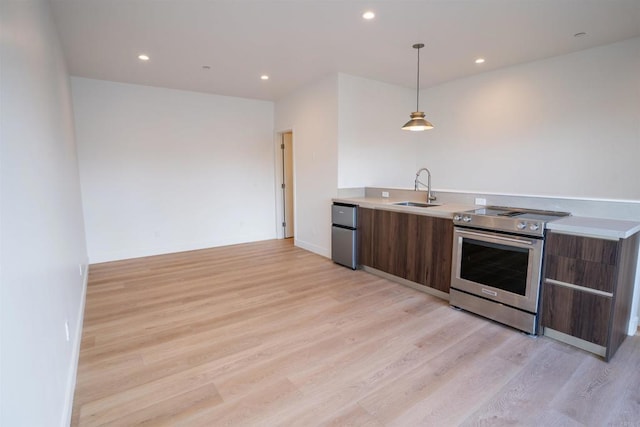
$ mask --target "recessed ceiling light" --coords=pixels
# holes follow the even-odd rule
[[[485,59],[483,58],[477,58],[475,61],[476,64],[481,64],[485,62]]]
[[[267,75],[261,75],[261,80],[268,80],[269,78],[269,76]]]
[[[375,13],[371,11],[367,11],[363,13],[362,17],[366,20],[370,20],[374,18],[375,18]]]
[[[138,54],[138,59],[140,59],[142,61],[147,61],[151,58],[148,55],[144,54],[140,54],[139,56]]]
[[[579,32],[575,34],[574,33],[574,37],[579,38],[587,35],[586,32]]]

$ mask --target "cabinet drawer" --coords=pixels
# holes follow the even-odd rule
[[[571,284],[582,287],[594,289],[610,293],[613,293],[614,289],[616,269],[614,265],[605,264],[573,258],[547,254],[545,257],[545,278],[547,278]]]
[[[619,242],[615,241],[588,237],[563,234],[551,232],[547,236],[545,243],[545,278],[556,280],[578,286],[610,293],[614,293],[619,247]]]
[[[618,241],[571,235],[549,232],[546,238],[546,253],[549,255],[577,259],[590,262],[615,266],[617,264],[618,252]]]
[[[608,328],[611,310],[611,298],[545,283],[543,293],[543,302],[542,325],[564,333],[604,347],[607,345]]]

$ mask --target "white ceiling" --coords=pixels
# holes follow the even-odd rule
[[[341,72],[411,88],[416,86],[416,52],[411,46],[419,41],[427,45],[421,51],[421,88],[485,71],[607,44],[640,35],[640,0],[371,0],[51,0],[70,73],[76,76],[276,101],[296,89],[330,73]],[[377,18],[368,22],[360,17],[365,10],[374,10]],[[152,59],[144,64],[136,58],[139,53],[147,53]],[[487,59],[484,65],[475,65],[474,59],[481,56]],[[261,81],[260,74],[268,74],[271,80]],[[573,37],[577,32],[587,32],[585,37]]]

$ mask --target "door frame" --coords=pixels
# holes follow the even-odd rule
[[[284,239],[284,228],[282,225],[285,214],[284,209],[283,192],[282,187],[284,166],[282,157],[281,146],[283,139],[283,135],[287,133],[292,133],[292,163],[293,170],[292,172],[293,180],[293,237],[295,241],[297,233],[296,208],[296,173],[295,150],[295,129],[284,129],[276,132],[274,139],[275,180],[276,228],[276,239]]]

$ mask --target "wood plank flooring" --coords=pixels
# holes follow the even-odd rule
[[[611,362],[544,337],[531,338],[506,327],[449,307],[447,302],[361,271],[351,271],[319,256],[293,246],[291,240],[275,240],[110,263],[91,265],[72,423],[76,426],[119,426],[402,426],[499,425],[560,426],[640,426],[640,336],[628,337]]]

